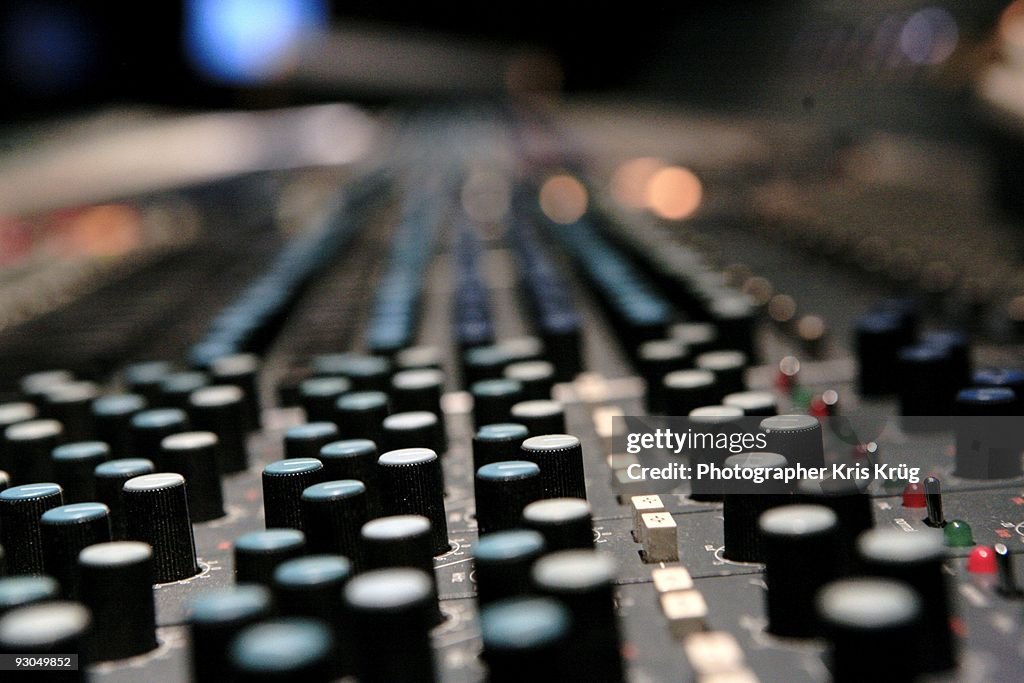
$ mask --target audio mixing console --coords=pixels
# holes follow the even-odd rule
[[[605,681],[714,683],[925,680],[987,682],[1021,680],[1024,601],[1024,482],[1020,447],[982,454],[963,427],[929,416],[971,415],[1012,425],[1021,413],[1024,365],[998,292],[943,270],[956,261],[927,247],[927,229],[908,225],[901,247],[872,242],[872,225],[895,218],[863,210],[863,203],[893,204],[872,182],[829,168],[822,140],[763,123],[644,119],[634,125],[594,106],[569,108],[550,119],[516,109],[381,115],[373,154],[346,168],[266,172],[174,191],[203,225],[193,238],[133,261],[78,297],[0,332],[3,491],[0,495],[0,649],[7,654],[78,655],[79,670],[4,674],[95,681]],[[813,480],[740,492],[634,478],[645,457],[622,448],[617,417],[680,416],[718,427],[742,418],[767,439],[760,453],[732,458],[688,448],[677,461],[767,470],[798,463],[879,462],[900,466],[862,491]],[[829,172],[841,186],[828,209],[800,214],[802,182],[819,190]],[[283,236],[274,223],[282,205],[300,195],[313,198],[302,225]],[[912,207],[944,216],[943,188],[901,188]],[[1010,254],[975,251],[974,273]],[[642,139],[660,123],[674,141]],[[137,208],[167,202],[163,195],[133,198]]]

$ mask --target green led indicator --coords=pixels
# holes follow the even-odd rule
[[[974,545],[974,542],[970,526],[964,520],[953,520],[948,522],[944,528],[945,544],[951,547],[969,547]]]

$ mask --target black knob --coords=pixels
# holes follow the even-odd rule
[[[131,418],[146,408],[146,401],[143,396],[135,394],[117,394],[98,397],[92,404],[93,420],[95,427],[97,439],[108,444],[113,458],[122,458],[130,456],[133,452],[131,440]]]
[[[922,670],[931,672],[950,669],[956,665],[955,647],[950,626],[950,601],[943,568],[945,557],[942,532],[937,530],[924,530],[909,534],[897,529],[876,529],[865,533],[858,539],[858,550],[864,574],[902,581],[910,585],[917,593],[922,605],[921,627],[917,631],[917,644],[921,657]]]
[[[724,528],[724,557],[730,560],[745,562],[760,562],[764,560],[763,540],[758,528],[758,520],[763,513],[772,508],[787,504],[792,500],[789,487],[784,481],[772,478],[770,470],[787,467],[787,459],[780,454],[765,452],[732,455],[725,460],[724,468],[736,471],[733,478],[720,482],[724,491],[723,504]],[[764,483],[756,483],[756,479],[762,479]]]
[[[352,619],[352,637],[356,676],[362,683],[390,683],[394,681],[409,683],[434,683],[436,676],[430,637],[430,630],[434,624],[437,609],[432,582],[426,574],[419,570],[404,567],[369,571],[353,578],[346,584],[343,595]]]
[[[3,545],[6,551],[6,570],[9,575],[30,574],[43,574],[43,553],[41,523],[41,518],[44,512],[64,504],[60,486],[54,483],[35,483],[12,487],[0,492],[0,526],[3,536]]]
[[[53,577],[41,575],[36,576],[22,575],[0,578],[0,617],[16,608],[45,601],[56,600],[60,595],[60,588],[58,583]]]
[[[901,349],[897,356],[897,371],[900,379],[897,389],[900,404],[901,426],[908,431],[931,431],[945,429],[949,421],[944,416],[950,415],[956,389],[953,381],[952,357],[946,349],[922,344]]]
[[[878,396],[894,393],[898,387],[897,374],[897,355],[900,349],[913,342],[913,338],[901,321],[899,316],[888,313],[872,313],[856,321],[855,342],[859,366],[858,381],[860,392],[866,396]]]
[[[463,361],[464,381],[464,386],[470,387],[474,384],[481,381],[501,378],[505,367],[509,364],[510,360],[505,350],[496,345],[486,345],[473,348],[466,351]]]
[[[189,414],[196,429],[215,433],[219,439],[218,459],[220,471],[224,473],[242,472],[248,468],[246,417],[246,405],[244,401],[244,392],[234,385],[220,385],[200,388],[192,393],[189,398]]]
[[[755,312],[754,308],[746,296],[725,295],[714,298],[707,305],[708,311],[722,338],[724,344],[741,352],[750,357],[755,357],[754,332]]]
[[[155,574],[154,578],[157,583],[173,582],[194,576],[199,572],[192,528],[189,514],[185,479],[178,473],[156,473],[136,477],[125,482],[122,490],[128,540],[147,542],[153,549]]]
[[[87,502],[64,505],[47,510],[40,518],[40,528],[43,551],[43,568],[45,573],[56,578],[61,587],[63,597],[70,599],[81,600],[78,565],[78,555],[87,546],[111,541],[109,510],[103,503]]]
[[[106,443],[99,441],[84,441],[60,445],[52,451],[54,480],[63,488],[65,501],[74,503],[97,500],[94,472],[96,466],[108,460],[110,456],[110,448]]]
[[[533,529],[515,529],[489,534],[478,541],[474,554],[474,577],[479,605],[483,606],[496,601],[529,593],[532,585],[530,575],[534,563],[542,554],[545,548],[543,535]]]
[[[560,403],[550,400],[540,400],[538,401],[524,401],[513,405],[510,412],[511,422],[524,425],[532,436],[537,436],[551,434],[563,434],[566,430],[566,425],[564,412]]]
[[[579,680],[617,682],[625,680],[620,653],[619,633],[614,604],[613,583],[615,576],[614,563],[610,556],[590,550],[568,550],[545,555],[536,562],[532,571],[532,579],[537,590],[543,595],[555,598],[570,611],[572,622],[572,636],[566,655]]]
[[[74,374],[67,370],[59,369],[36,372],[24,376],[18,381],[21,394],[38,408],[43,407],[46,393],[51,389],[62,384],[76,381]]]
[[[971,383],[976,386],[983,387],[999,387],[1013,390],[1017,400],[1013,414],[1018,415],[1024,414],[1024,370],[1009,368],[989,367],[977,370],[973,374]]]
[[[4,433],[4,452],[7,470],[13,484],[28,484],[53,480],[53,468],[50,456],[53,450],[63,439],[64,430],[61,424],[55,420],[43,419],[23,422],[8,427]]]
[[[125,385],[134,393],[144,396],[150,405],[159,405],[160,391],[160,384],[164,377],[175,369],[167,361],[142,361],[126,367],[123,374]]]
[[[299,385],[299,401],[305,412],[307,422],[332,422],[335,418],[335,404],[340,397],[352,390],[351,382],[343,377],[332,377],[315,377],[304,380]]]
[[[434,553],[430,520],[420,515],[396,515],[371,520],[362,527],[361,536],[366,569],[379,569],[399,567],[410,567],[423,571],[431,580],[434,599],[436,624],[444,620],[437,601],[437,586],[434,565]]]
[[[745,391],[746,387],[745,377],[745,371],[748,364],[748,356],[741,351],[735,350],[708,351],[696,356],[694,363],[697,369],[711,372],[715,375],[717,388],[723,395]]]
[[[590,506],[586,500],[575,498],[553,498],[533,502],[524,507],[522,519],[525,526],[538,532],[543,536],[547,553],[571,549],[592,549],[594,544],[594,533]]]
[[[219,357],[210,364],[209,371],[216,384],[235,386],[243,392],[242,401],[247,431],[258,430],[262,427],[261,408],[258,388],[259,358],[253,354],[242,353]]]
[[[357,392],[376,391],[387,393],[390,389],[391,365],[387,358],[376,356],[352,356],[346,366],[344,375],[352,382],[353,390]]]
[[[319,620],[331,626],[335,648],[332,658],[332,671],[336,678],[352,668],[352,652],[348,642],[351,636],[342,598],[342,589],[353,574],[352,564],[347,558],[339,555],[311,555],[290,560],[279,565],[275,571],[273,589],[276,603],[282,615],[292,617],[306,617]]]
[[[481,535],[514,528],[520,525],[523,510],[528,504],[540,499],[542,493],[540,468],[536,463],[522,460],[512,460],[488,464],[478,469],[475,476],[475,488],[476,516],[478,531]]]
[[[334,421],[339,427],[339,439],[367,439],[379,444],[383,442],[383,420],[389,415],[388,396],[382,392],[353,392],[338,399],[335,406]]]
[[[820,468],[824,466],[824,452],[821,425],[818,419],[810,415],[788,414],[765,418],[759,425],[765,436],[767,450],[781,454],[793,465],[802,465],[808,468]]]
[[[329,353],[314,356],[311,361],[311,369],[314,376],[321,377],[345,377],[350,363],[355,354],[347,353]]]
[[[524,362],[538,360],[542,359],[544,355],[544,345],[541,339],[531,336],[521,336],[503,339],[495,344],[504,354],[510,363]]]
[[[99,396],[99,390],[93,382],[77,381],[58,385],[45,394],[45,412],[47,416],[58,421],[63,425],[66,439],[76,441],[96,438],[91,409],[92,402]]]
[[[690,361],[687,349],[683,343],[677,340],[656,340],[643,343],[637,350],[637,359],[638,369],[646,384],[646,402],[649,413],[660,414],[667,411],[666,393],[663,380],[666,374],[685,369]]]
[[[840,532],[834,560],[837,577],[854,573],[856,562],[855,543],[860,534],[874,527],[873,507],[870,496],[854,480],[824,479],[805,479],[798,483],[793,503],[816,505],[825,507],[833,511],[837,517]]]
[[[160,408],[146,410],[135,414],[131,419],[132,441],[134,453],[139,456],[152,460],[161,472],[164,468],[162,457],[161,442],[166,437],[176,433],[187,431],[189,427],[188,417],[184,411],[174,408]]]
[[[540,469],[542,498],[561,498],[566,497],[587,499],[584,471],[582,447],[578,438],[571,435],[559,433],[547,433],[540,436],[533,436],[523,441],[520,458],[537,463]]]
[[[246,627],[268,617],[271,613],[272,603],[270,591],[262,585],[246,584],[217,588],[202,593],[191,602],[189,621],[192,679],[198,683],[218,683],[229,679],[230,673],[227,661],[228,646],[237,634]]]
[[[406,448],[428,448],[439,453],[444,451],[443,428],[438,418],[434,413],[426,411],[395,413],[385,418],[382,424],[383,429],[384,447],[389,450],[396,450]]]
[[[497,423],[481,426],[474,435],[472,449],[474,471],[487,464],[521,458],[521,443],[528,437],[529,433],[524,425],[509,423]]]
[[[267,528],[284,528],[303,529],[301,498],[302,492],[310,486],[325,481],[326,473],[323,465],[319,460],[312,458],[293,458],[270,463],[263,469],[262,478],[265,524]]]
[[[306,539],[304,533],[296,529],[286,529],[280,528],[246,533],[236,538],[234,545],[235,578],[237,583],[256,583],[268,586],[272,585],[274,572],[279,565],[284,562],[304,554],[306,546]]]
[[[404,370],[396,373],[391,380],[391,396],[395,412],[404,412],[425,411],[432,412],[440,418],[444,415],[441,410],[441,398],[444,388],[445,375],[439,369],[424,369]]]
[[[956,466],[954,474],[959,477],[971,479],[1006,479],[1019,477],[1022,473],[1020,453],[1024,450],[1024,435],[1015,420],[1005,419],[1017,413],[1018,399],[1014,391],[1007,387],[978,387],[960,390],[956,398],[956,417],[953,422],[956,438]]]
[[[677,323],[670,328],[671,337],[685,344],[693,357],[714,349],[718,343],[718,333],[715,325],[705,322]]]
[[[510,422],[512,406],[524,400],[523,385],[517,381],[509,379],[496,378],[477,382],[470,386],[470,390],[473,397],[473,421],[476,428],[489,424]]]
[[[340,438],[338,428],[333,422],[313,422],[289,428],[286,432],[284,438],[284,451],[286,459],[303,458],[316,458],[324,445]]]
[[[342,555],[350,559],[356,567],[361,566],[360,528],[368,521],[366,488],[362,481],[350,480],[328,481],[316,484],[305,489],[301,495],[303,525],[310,551],[314,553]]]
[[[777,415],[777,403],[774,394],[768,391],[745,391],[726,395],[722,400],[722,405],[740,408],[746,417],[761,416],[767,417]]]
[[[716,439],[714,443],[706,441],[690,448],[689,457],[693,475],[690,480],[690,498],[699,501],[720,501],[724,498],[722,482],[706,475],[701,477],[701,467],[722,467],[731,453],[728,447]],[[743,411],[739,408],[720,405],[711,405],[694,408],[688,415],[688,423],[698,432],[724,434],[731,440],[733,435],[743,431]]]
[[[441,369],[442,365],[441,358],[441,352],[438,347],[430,346],[416,346],[402,349],[395,354],[395,364],[397,368],[401,370],[424,369]]]
[[[817,599],[817,618],[829,643],[829,669],[834,683],[859,683],[869,680],[898,682],[917,679],[921,671],[915,643],[922,610],[921,601],[909,587],[900,582],[873,578],[853,578],[830,583],[822,590]]]
[[[58,680],[85,681],[88,661],[86,645],[92,622],[89,610],[79,603],[67,601],[49,601],[13,609],[0,619],[0,652],[39,655],[66,655],[70,653],[79,653],[79,668]]]
[[[944,348],[950,357],[950,380],[954,388],[958,390],[971,385],[972,367],[969,335],[960,330],[946,329],[929,331],[922,336],[922,344]]]
[[[106,505],[110,511],[112,534],[113,540],[127,540],[127,522],[124,510],[124,504],[122,495],[124,483],[133,478],[155,472],[155,466],[150,460],[139,458],[124,458],[126,459],[110,460],[96,466],[94,473],[96,492],[96,499]]]
[[[371,520],[364,524],[360,532],[365,552],[365,561],[368,569],[378,569],[392,567],[413,567],[419,569],[432,576],[434,572],[433,558],[434,554],[430,520],[420,515],[395,515]]]
[[[382,504],[380,496],[379,475],[377,464],[378,452],[374,442],[364,439],[349,439],[329,443],[322,448],[318,457],[325,469],[325,480],[353,479],[363,482],[366,487],[368,515],[372,518],[382,515]]]
[[[160,406],[175,408],[188,412],[191,408],[190,399],[191,394],[197,390],[210,385],[210,378],[206,373],[198,371],[180,371],[170,373],[164,376],[160,383]]]
[[[231,673],[230,680],[240,683],[327,683],[335,678],[332,662],[335,646],[333,636],[325,623],[315,619],[291,617],[270,620],[249,626],[239,632],[228,648],[228,660]]]
[[[685,416],[695,409],[705,406],[716,404],[723,393],[719,387],[714,374],[706,370],[680,370],[665,375],[662,380],[664,390],[665,410],[666,414],[674,416]]]
[[[550,400],[556,379],[556,369],[553,364],[542,360],[533,360],[512,363],[506,367],[503,374],[505,379],[519,382],[522,387],[523,400]]]
[[[164,471],[177,473],[185,477],[191,521],[195,523],[221,518],[225,515],[221,480],[217,458],[219,441],[215,433],[203,431],[183,432],[166,437],[161,443]]]
[[[806,616],[813,612],[816,592],[836,575],[834,564],[834,554],[838,545],[840,529],[835,513],[825,507],[813,505],[787,505],[768,510],[759,518],[759,526],[764,545],[765,571],[768,629],[772,634],[794,637],[814,637],[818,631],[817,624]]]
[[[36,419],[38,415],[38,411],[36,407],[33,403],[25,401],[0,403],[0,467],[7,466],[7,458],[5,452],[5,441],[3,435],[7,428],[12,425]]]
[[[127,541],[101,543],[84,548],[78,556],[77,561],[81,587],[81,600],[92,612],[94,627],[91,650],[99,661],[122,659],[148,652],[157,646],[156,635],[155,603],[152,586],[154,582],[153,551],[146,543]]]
[[[407,448],[385,452],[378,460],[381,488],[385,512],[390,515],[415,514],[422,515],[431,521],[431,544],[435,556],[449,551],[446,513],[444,506],[444,483],[440,460],[435,452],[426,448]]]
[[[488,681],[495,683],[512,683],[521,681],[570,680],[572,675],[563,655],[569,645],[571,634],[571,616],[568,610],[557,601],[549,598],[524,597],[505,600],[483,607],[480,617],[483,646],[482,657],[488,669]]]

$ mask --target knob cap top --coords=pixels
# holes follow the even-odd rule
[[[363,483],[357,480],[338,480],[319,483],[308,487],[302,492],[302,499],[316,501],[325,501],[342,499],[365,493],[366,488]]]
[[[770,509],[763,513],[759,519],[760,529],[765,533],[787,536],[811,535],[825,531],[834,527],[838,522],[837,515],[831,510],[825,507],[817,505],[788,505]]]
[[[84,565],[100,567],[106,567],[133,564],[143,561],[152,556],[152,548],[147,543],[132,541],[118,541],[97,544],[87,547],[79,553],[78,562]]]
[[[167,489],[185,485],[185,478],[179,474],[173,473],[155,473],[135,477],[125,482],[123,490],[126,492],[133,492],[154,491]]]
[[[907,533],[897,529],[875,529],[860,535],[857,544],[858,550],[863,557],[874,561],[888,563],[914,562],[940,559],[945,556],[943,535],[940,530],[932,529],[921,530],[914,533]]]
[[[427,574],[420,570],[408,568],[395,568],[370,571],[355,577],[345,586],[344,593],[347,602],[356,608],[376,610],[385,610],[404,607],[412,604],[431,599],[433,595],[433,585]]]
[[[551,598],[520,598],[500,601],[484,608],[481,614],[481,629],[486,648],[512,649],[516,650],[532,648],[568,636],[571,620],[568,610]]]
[[[282,476],[319,470],[322,466],[321,461],[314,458],[293,458],[273,462],[265,466],[264,473],[274,476]]]
[[[81,634],[89,628],[91,617],[88,609],[79,603],[64,601],[52,601],[24,607],[12,611],[0,619],[0,640],[6,647],[21,647],[30,649],[58,642]]]
[[[518,529],[514,530],[501,531],[486,535],[479,539],[474,556],[479,560],[490,562],[516,558],[542,552],[544,545],[544,538],[539,532],[525,529]]]
[[[377,462],[382,466],[397,467],[420,464],[432,461],[437,459],[437,455],[433,450],[426,448],[406,448],[387,452],[381,455]]]
[[[24,484],[6,489],[0,493],[0,500],[11,501],[25,501],[48,497],[62,493],[62,489],[58,484],[46,482],[42,483]]]
[[[296,529],[268,529],[266,530],[247,533],[240,536],[235,540],[234,547],[253,552],[271,552],[305,544],[305,536],[303,532]]]
[[[99,519],[109,515],[109,509],[105,504],[94,502],[84,502],[65,505],[50,509],[42,514],[41,519],[43,524],[60,525],[75,524]]]
[[[60,436],[64,430],[60,422],[50,419],[39,419],[17,423],[6,428],[4,435],[8,441],[28,441]]]
[[[292,587],[317,586],[325,583],[343,580],[352,573],[352,564],[347,558],[337,555],[313,555],[293,559],[285,562],[278,566],[274,574],[275,582],[284,586]]]
[[[269,607],[271,599],[270,591],[258,584],[240,584],[225,590],[223,589],[201,595],[191,603],[191,621],[202,623],[213,623],[234,622],[255,615],[263,614]]]
[[[550,524],[591,516],[591,507],[586,500],[574,498],[555,498],[536,501],[527,505],[524,509],[523,516],[529,521]]]
[[[580,441],[577,437],[566,434],[549,434],[531,437],[525,440],[522,445],[522,449],[530,451],[552,451],[569,449],[580,446]]]
[[[328,657],[333,646],[332,638],[328,629],[316,620],[301,618],[286,618],[252,625],[242,632],[231,645],[229,655],[234,665],[244,671],[254,671],[265,674],[290,672]]]
[[[900,582],[882,579],[866,578],[854,578],[831,583],[822,590],[817,599],[818,612],[833,622],[860,629],[875,629],[898,623],[903,623],[914,618],[921,608],[920,600],[913,590]]]
[[[614,579],[615,569],[613,560],[606,555],[589,550],[565,550],[541,557],[534,566],[532,573],[535,582],[540,586],[560,591],[585,591],[599,585],[610,583]]]
[[[364,538],[375,540],[386,540],[406,537],[429,533],[431,525],[429,519],[420,515],[395,515],[372,520],[363,525],[361,533]]]

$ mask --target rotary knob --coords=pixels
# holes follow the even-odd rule
[[[666,393],[663,380],[666,375],[686,368],[690,361],[686,347],[681,341],[671,339],[650,341],[641,344],[637,351],[638,368],[646,384],[646,400],[648,411],[654,414],[664,414],[667,409]]]
[[[566,426],[564,411],[560,403],[552,400],[535,400],[533,401],[523,401],[512,406],[509,421],[524,425],[532,436],[537,436],[551,434],[565,434]]]
[[[296,426],[287,430],[284,437],[284,451],[286,459],[305,458],[316,458],[324,445],[340,438],[338,428],[333,422],[313,422]]]
[[[242,393],[243,414],[245,418],[245,423],[249,431],[260,429],[262,424],[258,386],[259,358],[253,354],[245,353],[239,353],[218,357],[210,363],[209,371],[216,384],[233,386],[238,388]]]
[[[130,456],[133,452],[131,440],[131,419],[135,414],[144,410],[147,404],[143,396],[136,394],[117,394],[98,397],[92,404],[92,410],[97,439],[108,444],[113,458],[122,458]]]
[[[43,566],[45,573],[57,579],[62,589],[62,595],[67,598],[77,600],[81,597],[79,586],[78,555],[87,546],[111,541],[111,530],[108,507],[102,503],[86,502],[59,506],[48,510],[40,517],[40,525],[43,553]]]
[[[479,381],[470,386],[470,391],[473,397],[473,417],[474,425],[477,429],[487,424],[510,422],[511,408],[524,399],[523,386],[516,380],[496,378]]]
[[[63,504],[62,492],[60,486],[54,483],[35,483],[12,487],[0,492],[0,528],[3,534],[3,545],[7,553],[6,562],[8,575],[43,574],[43,547],[42,543],[41,518],[44,513]]]
[[[165,375],[159,385],[159,406],[177,408],[187,412],[191,409],[190,398],[191,394],[197,390],[210,385],[210,378],[206,373],[198,371],[177,371]]]
[[[0,617],[14,609],[44,601],[57,600],[60,596],[60,588],[58,582],[52,577],[43,575],[33,576],[24,575],[0,578]]]
[[[98,465],[108,460],[110,456],[110,448],[106,443],[99,441],[84,441],[60,445],[52,451],[54,480],[63,488],[65,500],[71,503],[93,501],[97,499],[94,471]]]
[[[136,477],[125,482],[122,491],[128,539],[148,543],[153,549],[155,583],[164,583],[176,581],[196,575],[199,571],[196,555],[193,532],[189,514],[185,479],[178,473],[157,473]]]
[[[315,619],[293,617],[274,619],[252,625],[240,631],[228,648],[228,660],[231,673],[229,680],[245,683],[298,683],[329,683],[334,677],[332,659],[335,649],[334,639],[326,624]]]
[[[615,575],[614,563],[609,556],[590,550],[567,550],[546,555],[538,560],[532,569],[532,579],[539,594],[556,599],[568,609],[572,620],[572,642],[567,652],[567,657],[580,680],[618,683],[625,680],[620,652],[619,632],[614,603],[613,582]]]
[[[931,672],[948,670],[956,665],[955,647],[950,625],[951,606],[943,566],[945,555],[942,532],[937,530],[924,530],[909,534],[897,529],[876,529],[865,533],[857,540],[862,572],[866,574],[905,582],[915,590],[922,605],[921,626],[917,631],[917,645],[920,653],[922,670]]]
[[[173,434],[186,431],[190,428],[186,412],[175,408],[159,408],[146,410],[135,414],[131,420],[132,443],[135,454],[154,461],[158,470],[163,470],[161,443],[164,438]]]
[[[590,506],[585,500],[576,498],[555,498],[535,501],[523,508],[523,525],[543,535],[546,551],[551,552],[572,549],[592,549],[594,544],[594,533]]]
[[[539,532],[529,529],[516,529],[489,534],[478,541],[474,555],[474,577],[476,584],[478,602],[482,606],[507,598],[525,595],[531,591],[530,573],[534,563],[544,552],[544,538]]]
[[[771,478],[771,470],[786,467],[787,459],[778,453],[761,452],[735,455],[726,459],[724,467],[736,471],[734,478],[721,483],[726,484],[723,505],[724,527],[724,555],[727,559],[744,562],[762,562],[764,558],[763,540],[758,528],[758,520],[763,513],[772,508],[787,504],[792,498],[788,486],[781,481]],[[755,483],[755,478],[763,478],[763,483]]]
[[[3,450],[11,482],[15,484],[27,484],[52,481],[54,477],[51,456],[52,451],[63,439],[64,431],[62,425],[55,420],[44,419],[21,422],[8,427],[4,433],[4,445]]]
[[[217,460],[219,441],[215,433],[203,431],[174,433],[161,441],[162,458],[165,471],[177,473],[185,478],[188,495],[189,511],[193,522],[205,522],[225,516],[221,479]]]
[[[536,463],[522,460],[513,460],[488,464],[478,469],[475,478],[476,517],[479,535],[513,528],[519,526],[524,508],[541,497],[541,471]]]
[[[366,488],[362,482],[355,480],[336,480],[315,484],[305,489],[301,495],[303,526],[311,553],[336,554],[349,558],[357,568],[362,565],[362,549],[360,543],[360,530],[368,518]]]
[[[344,395],[338,399],[335,406],[334,421],[339,427],[339,439],[367,439],[377,444],[383,443],[383,420],[389,415],[388,398],[384,392],[373,391],[369,392],[355,392]]]
[[[482,657],[488,668],[488,681],[495,683],[517,683],[521,681],[570,680],[575,673],[563,657],[570,644],[572,619],[568,610],[557,601],[550,598],[524,597],[504,600],[484,607],[480,615],[483,646]]]
[[[363,482],[366,487],[367,505],[368,513],[371,519],[382,515],[382,503],[380,497],[379,475],[377,463],[378,451],[374,442],[366,439],[349,439],[329,443],[322,448],[318,457],[324,467],[326,480],[334,480],[353,479]]]
[[[80,575],[81,599],[89,608],[94,619],[93,650],[98,660],[115,660],[138,655],[154,649],[157,645],[154,595],[152,588],[154,573],[152,548],[145,543],[122,541],[101,543],[84,548],[77,557],[77,567]]]
[[[45,414],[61,423],[65,432],[65,439],[76,441],[96,438],[92,416],[91,404],[99,396],[99,390],[93,382],[77,381],[58,385],[45,393]]]
[[[390,683],[394,681],[409,683],[434,683],[436,677],[429,631],[436,622],[437,605],[431,578],[420,570],[405,567],[368,571],[349,580],[343,591],[345,602],[352,617],[352,637],[356,677],[364,683]],[[401,647],[394,647],[394,643],[401,643]]]
[[[804,466],[808,468],[824,468],[824,452],[821,425],[817,418],[807,415],[788,414],[769,417],[761,421],[760,426],[765,435],[767,450],[783,455],[790,464]]]
[[[662,379],[666,415],[679,416],[689,415],[692,411],[701,407],[716,404],[722,394],[714,374],[706,370],[679,370],[665,375]]]
[[[576,436],[558,433],[548,433],[541,436],[534,436],[523,441],[520,458],[534,462],[539,466],[541,474],[542,498],[560,498],[567,497],[587,499],[581,442]]]
[[[550,400],[557,375],[556,367],[551,363],[543,360],[532,360],[513,363],[506,367],[503,374],[505,379],[519,382],[522,387],[523,400]]]
[[[306,414],[306,422],[332,422],[335,418],[335,405],[340,397],[351,391],[351,382],[343,377],[315,377],[304,380],[299,386],[299,400]]]
[[[222,473],[230,473],[244,471],[248,466],[246,423],[246,408],[243,391],[234,385],[220,385],[200,388],[192,393],[189,398],[189,413],[197,429],[216,434],[219,441],[218,456],[219,468]]]
[[[474,436],[472,450],[474,471],[485,465],[495,462],[517,459],[521,457],[521,444],[530,435],[525,426],[511,423],[498,423],[481,426]]]
[[[426,517],[431,522],[431,546],[435,555],[443,554],[450,549],[447,528],[447,519],[444,506],[444,485],[440,460],[434,451],[424,448],[408,448],[383,453],[378,460],[381,486],[385,512],[391,515],[416,514]]]
[[[325,469],[321,461],[314,458],[292,458],[269,463],[263,470],[262,479],[265,524],[267,528],[286,528],[303,529],[301,498],[302,492],[310,486],[324,481],[326,477]]]
[[[824,506],[808,505],[787,505],[771,509],[762,514],[758,522],[764,546],[765,572],[768,624],[769,632],[784,636],[809,638],[817,635],[817,625],[805,615],[813,612],[816,591],[835,576],[834,557],[838,544],[840,530],[836,514]]]
[[[92,622],[89,610],[79,603],[66,601],[49,601],[13,609],[0,619],[0,652],[40,655],[62,655],[87,652],[86,645]],[[85,681],[85,665],[89,658],[82,656],[79,662],[79,670],[71,674],[67,680]]]
[[[395,450],[407,448],[427,448],[439,453],[444,451],[445,441],[443,434],[443,428],[436,414],[428,411],[415,411],[417,412],[394,413],[383,420],[382,426],[384,434],[384,447],[389,450]]]
[[[155,465],[150,460],[139,458],[127,458],[108,461],[95,466],[94,475],[97,500],[105,504],[110,511],[112,534],[113,540],[127,540],[127,525],[122,494],[124,483],[133,478],[155,472]]]
[[[197,683],[217,683],[229,679],[230,673],[227,661],[227,650],[234,637],[246,627],[268,617],[271,613],[272,603],[270,591],[262,585],[245,584],[214,589],[199,595],[191,604],[189,622],[192,677]]]
[[[264,531],[249,532],[236,538],[233,549],[235,570],[235,579],[238,584],[255,583],[271,586],[274,572],[281,563],[299,556],[305,552],[306,542],[305,534],[297,529],[268,529]]]

